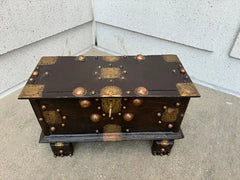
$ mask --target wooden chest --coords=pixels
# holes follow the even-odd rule
[[[145,56],[141,55],[133,56],[120,56],[116,57],[110,56],[101,57],[85,56],[81,56],[75,57],[42,57],[21,93],[18,99],[29,99],[42,130],[40,138],[40,143],[50,143],[53,152],[55,156],[64,156],[73,154],[73,148],[72,143],[76,142],[93,141],[110,141],[133,140],[153,140],[152,151],[153,155],[162,155],[169,154],[175,139],[179,139],[183,138],[183,134],[180,128],[181,123],[189,101],[191,97],[199,97],[199,94],[183,66],[176,55],[167,55]]]

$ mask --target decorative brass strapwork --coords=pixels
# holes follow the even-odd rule
[[[164,112],[162,116],[162,121],[167,122],[172,122],[176,121],[179,113],[179,108],[169,108],[171,107],[167,108]]]
[[[42,97],[42,93],[44,89],[44,85],[31,85],[29,84],[25,86],[22,91],[20,95],[19,94],[19,98],[37,98]]]
[[[107,56],[102,58],[104,59],[102,60],[109,62],[115,62],[119,60],[119,57],[113,56]]]
[[[57,57],[42,57],[38,64],[39,65],[52,65],[56,63]]]
[[[177,83],[176,87],[177,87],[178,90],[180,95],[183,96],[200,96],[200,95],[193,83]]]
[[[101,78],[109,78],[113,79],[116,78],[120,78],[121,73],[120,68],[102,68],[101,71]]]
[[[102,88],[100,93],[102,97],[120,97],[122,95],[122,91],[119,87],[115,86],[104,86],[106,87]]]

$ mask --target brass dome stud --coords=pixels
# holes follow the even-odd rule
[[[37,76],[39,74],[38,71],[34,71],[32,74],[32,75]]]
[[[76,96],[83,96],[87,93],[86,89],[85,89],[81,87],[77,87],[79,88],[75,88],[73,92],[73,95]]]
[[[145,57],[142,55],[140,54],[136,56],[136,59],[140,61],[145,60]]]
[[[77,58],[78,61],[84,61],[85,60],[85,56],[81,55],[80,54]]]
[[[177,108],[178,107],[181,105],[178,101],[176,104]]]
[[[60,154],[63,154],[64,152],[61,148],[59,151]]]
[[[80,102],[80,106],[83,108],[88,108],[91,104],[92,103],[88,100],[81,100]]]
[[[92,114],[90,117],[90,119],[94,122],[99,122],[101,118],[102,117],[98,114]]]
[[[148,90],[144,87],[139,87],[135,89],[135,93],[140,96],[144,96],[148,94]]]
[[[42,105],[41,108],[42,110],[46,110],[46,106],[44,105]]]
[[[168,124],[168,128],[170,129],[174,127],[173,126],[172,124]]]
[[[53,133],[56,129],[55,127],[51,127],[50,129]]]
[[[166,140],[162,140],[160,143],[162,147],[167,147],[169,145],[169,141],[165,139]]]
[[[138,106],[142,105],[143,101],[144,100],[140,99],[137,98],[133,100],[133,104],[134,106]]]
[[[180,71],[182,73],[186,73],[186,70],[183,68],[181,68]]]
[[[126,121],[131,121],[134,117],[135,116],[131,113],[126,113],[123,115],[123,119]]]

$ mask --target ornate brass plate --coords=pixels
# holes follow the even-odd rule
[[[59,113],[55,111],[43,111],[43,116],[47,124],[52,125],[60,124],[62,121],[61,117]]]
[[[42,57],[38,64],[39,65],[51,65],[56,63],[57,57]]]
[[[101,78],[112,78],[110,79],[116,78],[120,78],[121,73],[120,68],[102,68],[101,71]]]
[[[175,55],[164,55],[163,57],[166,62],[179,62],[179,60],[177,56]]]
[[[176,121],[179,113],[179,108],[167,108],[163,114],[162,119],[162,121],[167,122],[172,122]]]
[[[121,111],[121,106],[122,106],[121,102],[121,98],[101,98],[102,109],[105,113],[109,113],[111,111],[112,114],[117,113]]]
[[[108,124],[104,126],[103,129],[103,140],[106,141],[121,141],[122,139],[121,126],[116,124]]]
[[[103,60],[109,62],[115,62],[119,60],[119,57],[111,56],[110,56],[103,57]]]
[[[25,86],[22,91],[20,95],[19,94],[19,98],[37,98],[42,97],[42,93],[44,89],[44,85],[29,85],[29,84]]]
[[[115,86],[104,86],[106,87],[102,88],[100,93],[102,97],[121,97],[122,93],[121,89],[119,87]]]
[[[177,83],[176,88],[177,86],[180,95],[183,96],[200,96],[200,95],[193,83]]]

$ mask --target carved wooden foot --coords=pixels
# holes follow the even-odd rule
[[[161,155],[159,156],[165,155],[169,155],[172,148],[174,144],[174,140],[154,140],[151,148],[153,156],[154,155]]]
[[[72,143],[66,143],[58,142],[56,143],[50,143],[51,148],[54,155],[54,157],[61,156],[61,157],[66,156],[72,156],[73,154],[73,147]]]

